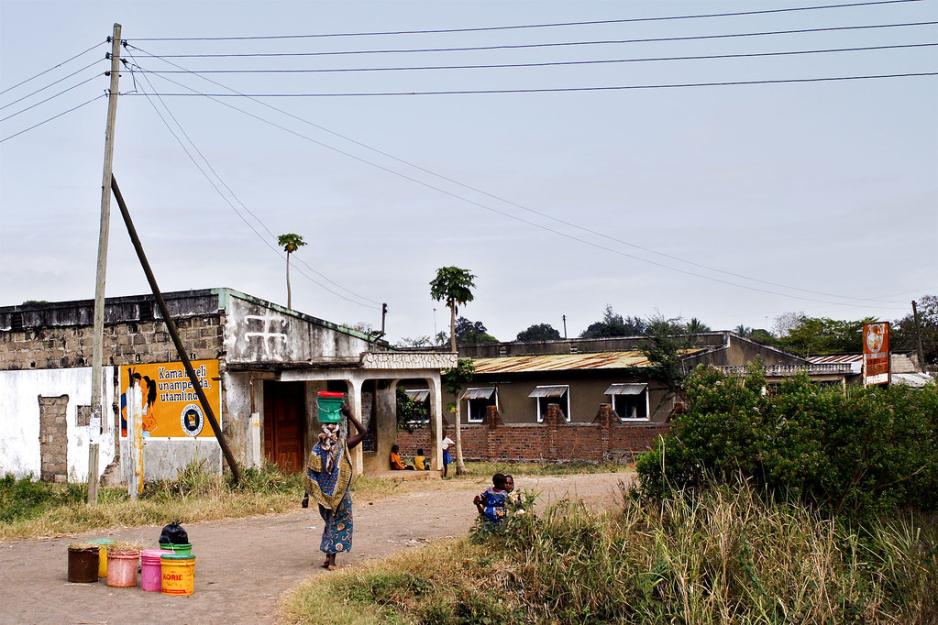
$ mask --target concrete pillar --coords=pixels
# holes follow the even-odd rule
[[[441,471],[443,467],[442,460],[443,416],[443,405],[440,379],[438,375],[426,379],[430,393],[431,414],[430,417],[431,437],[432,445],[430,451],[430,464],[431,470],[437,470]]]
[[[363,380],[357,376],[353,376],[347,381],[348,387],[348,400],[351,411],[357,420],[362,421],[362,400],[361,395]],[[359,475],[363,474],[363,454],[361,444],[350,451],[353,475]],[[348,435],[350,436],[354,433],[349,430]],[[350,430],[353,427],[350,423]]]

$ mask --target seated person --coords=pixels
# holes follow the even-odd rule
[[[414,468],[419,471],[428,470],[428,466],[424,452],[423,448],[418,448],[416,456],[414,458]]]
[[[500,473],[496,473],[493,477],[493,487],[487,489],[473,499],[473,501],[480,515],[483,515],[487,521],[493,524],[499,523],[507,514],[506,504],[509,494],[506,489],[506,476]]]
[[[390,470],[406,470],[407,467],[404,464],[399,453],[399,446],[395,444],[392,446],[391,451],[389,458]]]

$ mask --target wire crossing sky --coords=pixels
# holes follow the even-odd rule
[[[928,292],[938,228],[934,207],[938,140],[935,119],[935,2],[878,2],[822,9],[822,3],[638,2],[614,10],[604,3],[470,3],[444,7],[422,2],[384,7],[355,3],[286,4],[277,16],[236,1],[223,16],[189,4],[184,26],[174,21],[176,3],[145,7],[106,3],[83,13],[57,1],[53,35],[40,54],[31,54],[23,34],[43,16],[25,6],[0,4],[0,205],[9,216],[0,234],[0,283],[13,300],[89,298],[93,281],[95,219],[103,128],[104,77],[91,56],[117,19],[139,64],[121,75],[121,94],[119,106],[115,169],[168,288],[231,286],[274,301],[284,300],[283,263],[273,233],[300,232],[311,244],[293,256],[302,275],[294,299],[302,311],[336,321],[378,323],[378,301],[391,303],[390,337],[431,334],[434,320],[427,284],[438,265],[464,265],[480,276],[476,300],[462,312],[505,340],[533,322],[558,323],[564,313],[574,334],[600,316],[607,302],[622,314],[695,316],[715,327],[771,327],[774,316],[792,310],[843,318],[902,316],[907,299]],[[156,43],[155,58],[197,55],[212,64],[198,71],[228,73],[221,91],[197,82],[212,79],[177,67],[183,92],[161,87],[167,65],[134,47],[138,31],[186,39]],[[109,267],[109,295],[146,291],[126,242],[115,241]],[[337,36],[380,36],[392,62],[360,63],[380,52],[351,47]],[[361,98],[365,94],[446,93],[449,98]],[[360,94],[338,98],[289,98],[296,94]],[[419,47],[400,37],[420,35]],[[701,85],[693,90],[662,85]]]

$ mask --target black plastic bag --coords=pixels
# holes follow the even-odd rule
[[[185,529],[176,521],[175,521],[163,527],[159,540],[159,544],[188,544],[189,542],[188,535]]]

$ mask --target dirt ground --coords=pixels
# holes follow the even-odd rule
[[[0,624],[31,625],[114,625],[123,624],[186,625],[274,624],[280,595],[310,575],[328,574],[318,567],[323,558],[318,548],[323,523],[314,508],[295,512],[259,517],[193,524],[186,527],[197,558],[196,593],[189,597],[173,597],[131,589],[109,588],[102,582],[94,584],[71,584],[66,581],[67,547],[76,537],[47,540],[22,540],[0,543]],[[410,493],[373,501],[359,500],[354,503],[355,530],[352,553],[338,558],[342,568],[442,538],[466,534],[476,514],[470,496],[482,488],[481,482],[452,482],[444,489]],[[607,506],[617,502],[620,481],[629,479],[631,474],[613,473],[533,478],[517,477],[517,487],[541,492],[540,505],[563,497],[578,498],[593,506]],[[88,534],[155,545],[161,528],[151,526]]]

